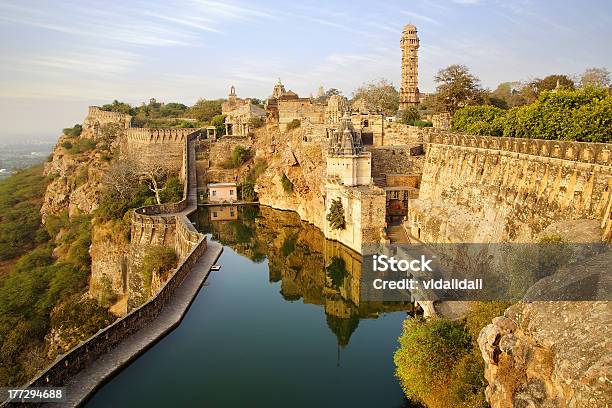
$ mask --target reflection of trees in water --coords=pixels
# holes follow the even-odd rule
[[[361,256],[352,250],[337,242],[326,240],[321,231],[312,225],[301,221],[296,213],[276,210],[267,207],[247,206],[240,206],[238,210],[238,219],[227,221],[211,221],[206,210],[202,208],[196,216],[200,231],[212,234],[213,238],[223,244],[230,247],[238,253],[256,262],[268,259],[269,278],[270,282],[280,282],[280,295],[286,300],[292,302],[302,299],[304,303],[320,305],[324,308],[328,327],[336,335],[340,348],[348,345],[350,337],[357,327],[361,318],[377,318],[380,313],[410,309],[411,305],[398,303],[360,302]]]

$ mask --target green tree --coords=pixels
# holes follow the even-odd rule
[[[401,123],[405,124],[412,125],[417,121],[420,119],[420,115],[419,110],[417,107],[409,107],[406,109],[398,112],[398,122]]]
[[[223,100],[220,99],[216,100],[209,100],[199,99],[193,106],[187,109],[186,114],[187,117],[196,119],[199,121],[207,122],[211,122],[215,117],[222,114],[222,109],[221,109]],[[212,122],[211,125],[218,126]]]
[[[506,111],[492,106],[468,106],[460,109],[455,112],[452,123],[454,130],[471,134],[500,136],[503,134],[505,117]]]
[[[378,80],[365,83],[354,91],[352,99],[353,103],[359,100],[363,101],[369,109],[382,112],[388,116],[394,116],[397,112],[399,108],[399,93],[390,81],[383,79]]]
[[[255,190],[255,184],[251,181],[245,181],[242,185],[242,199],[246,201],[255,201],[257,198],[257,194]]]
[[[136,113],[134,108],[132,108],[129,104],[122,102],[117,101],[119,100],[115,100],[110,104],[106,104],[101,107],[102,110],[109,111],[117,112],[126,114],[133,115]]]
[[[452,114],[460,108],[465,106],[478,104],[483,101],[483,93],[479,79],[470,73],[468,67],[461,65],[451,65],[446,68],[439,71],[433,80],[437,83],[436,91],[435,104],[434,108],[436,112],[448,112]]]
[[[74,137],[78,137],[81,135],[82,129],[82,125],[78,124],[76,124],[71,128],[64,128],[63,130],[63,134],[67,136]]]
[[[344,214],[344,210],[342,202],[340,198],[337,198],[332,201],[329,212],[326,217],[326,220],[329,222],[332,229],[337,229],[341,230],[345,229],[346,225]]]
[[[225,123],[226,115],[219,114],[219,115],[214,116],[210,121],[211,126],[215,126],[217,135],[224,135],[225,133]]]

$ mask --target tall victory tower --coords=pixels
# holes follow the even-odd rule
[[[403,110],[411,106],[417,106],[419,102],[418,75],[418,57],[419,39],[417,35],[417,31],[416,26],[409,24],[404,27],[400,43],[402,51],[402,71],[400,93],[400,105],[399,109]]]

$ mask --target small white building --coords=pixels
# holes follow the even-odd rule
[[[208,201],[212,203],[234,202],[238,201],[237,184],[235,183],[210,183],[207,185],[208,193]]]

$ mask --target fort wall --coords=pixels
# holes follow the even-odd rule
[[[602,238],[610,239],[610,213],[612,184],[611,145],[602,143],[586,143],[549,140],[507,138],[465,135],[429,130],[424,135],[426,153],[419,198],[410,201],[407,228],[413,236],[428,242],[530,242],[552,222],[565,220],[590,219],[599,222],[602,228]]]
[[[181,169],[181,165],[183,158],[183,150],[189,136],[199,133],[199,129],[185,128],[153,129],[155,128],[128,128],[125,143],[125,150],[128,155],[135,157],[145,166],[156,164],[161,165],[167,169],[170,173],[178,173]]]
[[[96,106],[90,106],[88,110],[88,114],[86,120],[96,121],[100,124],[111,123],[117,123],[122,125],[126,129],[130,127],[131,123],[132,116],[118,112],[106,111]]]

